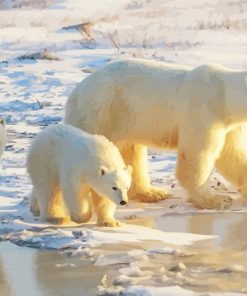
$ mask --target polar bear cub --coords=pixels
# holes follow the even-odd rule
[[[115,211],[116,205],[126,205],[128,200],[127,193],[130,187],[132,167],[126,166],[120,153],[116,146],[104,137],[100,135],[91,135],[77,128],[64,124],[59,124],[48,127],[39,134],[34,140],[29,151],[27,159],[27,170],[30,175],[33,186],[31,197],[31,211],[35,214],[39,214],[49,222],[62,223],[63,219],[66,214],[60,212],[64,205],[67,210],[67,213],[74,222],[80,223],[88,221],[92,214],[92,205],[93,203],[98,217],[97,225],[110,226],[114,226],[119,225],[113,216]],[[103,210],[107,202],[107,213]]]
[[[4,119],[0,116],[0,157],[1,157],[5,149],[6,143],[6,123]]]

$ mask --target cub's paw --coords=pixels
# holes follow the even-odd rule
[[[47,222],[52,224],[59,225],[64,224],[68,224],[70,222],[70,218],[68,217],[50,217],[46,218]]]
[[[109,218],[107,219],[98,220],[97,222],[97,226],[108,227],[118,227],[122,224],[119,221],[111,218]]]
[[[71,220],[76,223],[79,224],[85,223],[89,221],[91,216],[92,215],[88,216],[82,215],[84,216],[82,216],[74,214],[71,214]]]

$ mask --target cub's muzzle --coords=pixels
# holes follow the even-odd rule
[[[125,204],[126,206],[127,202],[123,200],[121,202],[120,200],[120,205],[124,206]]]

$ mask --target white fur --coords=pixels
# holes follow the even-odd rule
[[[178,154],[177,171],[177,177],[182,186],[188,191],[189,198],[202,208],[223,208],[231,206],[231,199],[227,196],[215,196],[209,191],[208,180],[212,169],[216,166],[224,177],[241,189],[243,196],[247,195],[247,126],[247,72],[232,70],[219,65],[205,65],[194,68],[151,61],[131,59],[112,62],[86,78],[75,88],[67,102],[65,112],[65,122],[83,129],[91,133],[101,133],[116,144],[121,150],[125,162],[133,166],[133,179],[129,197],[143,201],[157,201],[165,197],[165,192],[151,186],[148,174],[146,161],[147,153],[147,146],[169,149],[176,149]]]
[[[6,124],[4,119],[0,116],[0,157],[1,157],[5,149],[6,143]]]
[[[40,208],[40,215],[50,221],[63,218],[60,209],[62,205],[60,195],[62,195],[65,204],[73,221],[78,222],[86,222],[91,216],[91,198],[90,196],[93,190],[100,196],[102,200],[106,201],[111,209],[111,213],[104,213],[99,209],[99,203],[95,202],[95,206],[98,217],[98,224],[108,225],[111,222],[115,221],[113,217],[115,210],[115,204],[119,205],[121,201],[128,201],[127,193],[131,182],[131,167],[126,167],[119,151],[115,145],[102,136],[96,135],[90,135],[74,127],[63,124],[59,124],[47,128],[38,135],[33,142],[28,155],[27,162],[27,168],[31,178],[34,187],[32,193],[31,208],[35,213]]]

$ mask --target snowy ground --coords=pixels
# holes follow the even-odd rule
[[[152,182],[169,189],[174,196],[170,199],[154,205],[132,204],[128,207],[118,211],[117,218],[128,223],[117,229],[104,229],[93,226],[93,222],[80,228],[68,229],[57,229],[32,217],[28,210],[27,199],[31,186],[25,168],[26,152],[34,135],[45,126],[61,121],[64,103],[75,84],[94,71],[111,60],[121,57],[135,57],[150,58],[173,63],[181,63],[195,66],[206,62],[217,62],[225,65],[243,69],[247,67],[247,57],[246,53],[247,3],[243,0],[199,0],[174,1],[170,0],[84,0],[42,1],[0,0],[0,58],[0,115],[7,119],[8,141],[5,153],[1,161],[0,188],[0,240],[9,240],[17,245],[51,249],[72,249],[79,254],[92,251],[102,244],[137,244],[142,245],[149,241],[159,241],[159,249],[133,250],[129,249],[122,254],[108,258],[96,253],[92,264],[106,264],[116,260],[128,265],[132,262],[147,260],[153,252],[163,253],[176,252],[178,246],[182,246],[210,238],[210,236],[186,233],[165,232],[166,227],[161,223],[164,215],[197,213],[203,215],[210,215],[209,211],[200,211],[194,208],[185,201],[185,195],[174,178],[176,155],[170,153],[150,152],[149,161]],[[141,265],[131,265],[129,270],[122,270],[117,293],[121,290],[124,295],[195,295],[190,291],[168,283],[167,274],[163,275],[163,285],[168,287],[155,287],[157,283],[152,278],[152,274],[147,274],[139,269]],[[212,177],[212,190],[229,191],[234,198],[238,194],[215,172]],[[46,48],[49,52],[55,60],[42,59]],[[230,211],[247,212],[236,203]],[[129,279],[133,277],[132,271],[143,280],[134,282]],[[153,286],[145,287],[145,277]],[[103,285],[99,289],[104,294],[107,290]],[[84,23],[82,27],[68,27]],[[152,221],[151,226],[147,217]]]

